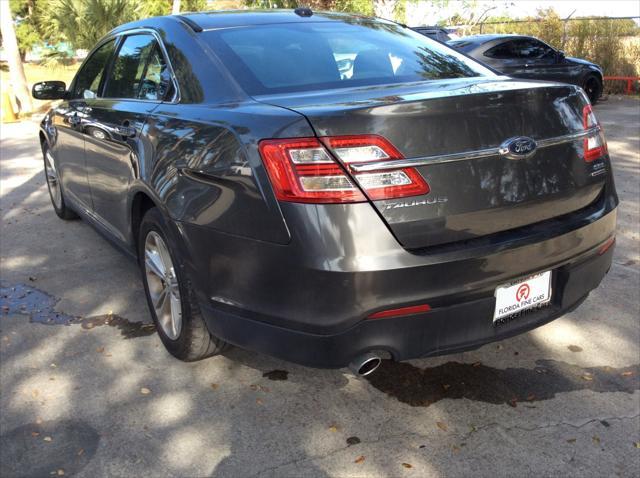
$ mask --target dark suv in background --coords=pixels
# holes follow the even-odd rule
[[[312,366],[339,367],[349,364],[360,375],[374,371],[383,356],[401,360],[471,348],[537,327],[578,306],[609,270],[613,251],[617,200],[604,134],[583,91],[573,85],[517,80],[500,76],[466,56],[399,25],[381,20],[301,9],[294,11],[203,13],[153,18],[123,25],[104,37],[88,56],[68,89],[62,82],[37,82],[32,91],[37,99],[62,99],[43,119],[39,136],[53,208],[64,220],[80,215],[139,262],[149,307],[161,339],[172,355],[192,361],[220,352],[226,342]],[[344,58],[354,58],[349,72],[339,69]]]
[[[582,87],[589,97],[592,104],[597,102],[603,92],[603,71],[598,65],[582,59],[566,57],[563,52],[552,47],[538,39],[529,36],[488,34],[469,36],[448,42],[448,45],[488,65],[498,71],[512,77],[537,80],[556,81],[573,84]]]

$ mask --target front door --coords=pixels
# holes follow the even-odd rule
[[[57,163],[58,173],[65,195],[72,201],[88,210],[92,210],[92,201],[85,160],[84,143],[84,130],[87,122],[86,113],[87,101],[96,97],[102,82],[104,70],[115,49],[115,41],[111,40],[105,43],[95,50],[82,66],[70,88],[69,99],[54,108],[52,121],[56,132],[55,140],[52,145],[52,151]]]

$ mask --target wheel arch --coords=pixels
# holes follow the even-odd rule
[[[144,216],[147,211],[155,207],[161,209],[158,202],[152,196],[149,192],[140,188],[133,191],[132,192],[130,204],[130,221],[131,241],[137,256],[138,250],[138,238],[141,224]]]

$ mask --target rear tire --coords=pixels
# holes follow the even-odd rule
[[[157,208],[151,208],[144,216],[141,223],[138,240],[138,254],[144,287],[150,312],[161,340],[168,351],[177,358],[184,361],[197,361],[221,352],[228,346],[225,342],[209,333],[199,307],[192,285],[179,265],[168,241],[169,231],[164,217]]]
[[[78,215],[68,207],[65,201],[62,187],[62,183],[59,177],[58,170],[55,159],[48,145],[45,142],[42,146],[44,165],[45,178],[52,205],[57,216],[65,220],[77,219]]]
[[[600,97],[602,93],[603,87],[602,82],[597,75],[588,75],[584,80],[582,86],[583,89],[589,98],[592,105],[596,104]]]

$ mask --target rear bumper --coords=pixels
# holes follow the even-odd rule
[[[543,308],[523,312],[521,316],[496,327],[492,322],[495,300],[492,295],[448,306],[436,308],[426,313],[406,317],[369,320],[363,320],[342,333],[330,335],[319,335],[277,326],[209,308],[205,312],[211,332],[234,344],[293,362],[314,367],[338,368],[346,365],[359,355],[368,351],[387,351],[396,361],[438,355],[476,348],[487,343],[517,335],[547,323],[576,308],[600,282],[610,268],[613,251],[613,247],[601,255],[594,251],[554,270],[552,281],[553,294],[551,303]]]
[[[290,224],[302,224],[306,226],[292,231],[293,243],[280,245],[220,234],[210,229],[178,222],[183,245],[182,262],[193,282],[204,315],[211,333],[233,344],[301,364],[327,368],[344,366],[362,353],[372,350],[388,351],[397,361],[473,348],[529,330],[552,320],[574,308],[599,284],[611,265],[612,249],[599,256],[598,249],[614,234],[616,221],[615,197],[570,220],[561,220],[528,230],[526,238],[501,238],[500,244],[479,242],[454,250],[443,249],[433,253],[410,252],[401,248],[368,204],[308,207],[287,204],[283,211]],[[554,270],[552,304],[499,326],[493,326],[494,292],[498,285],[545,270]],[[433,308],[429,312],[402,318],[364,319],[381,310],[425,303]]]

